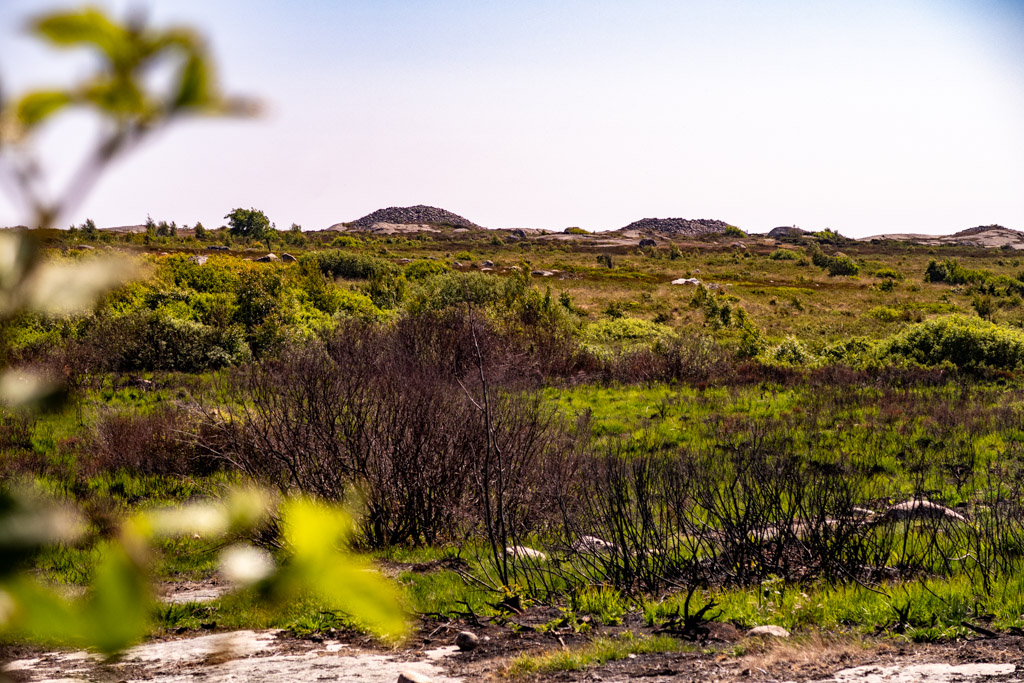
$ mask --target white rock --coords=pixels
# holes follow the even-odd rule
[[[952,509],[924,500],[912,500],[894,505],[883,515],[883,520],[895,520],[899,521],[921,519],[945,519],[951,521],[967,522],[966,518]]]
[[[540,561],[547,561],[547,555],[543,552],[529,547],[521,546],[510,546],[506,548],[506,552],[514,557],[522,559],[532,559]]]
[[[782,638],[786,638],[790,637],[790,632],[782,627],[775,625],[765,625],[755,627],[749,630],[747,634],[748,637],[761,636],[768,636]]]
[[[595,552],[605,552],[614,550],[616,548],[615,544],[609,542],[595,536],[587,535],[583,535],[579,540],[575,547],[577,551]]]
[[[694,278],[679,278],[671,282],[672,285],[700,285],[701,283],[698,279]]]
[[[413,671],[404,671],[398,675],[397,683],[431,683],[431,678],[423,674]]]

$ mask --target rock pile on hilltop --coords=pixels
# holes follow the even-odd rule
[[[633,230],[652,231],[668,235],[674,235],[693,236],[720,233],[724,233],[729,225],[723,221],[711,219],[655,218],[645,218],[629,224],[620,230],[626,231]]]
[[[418,205],[409,207],[391,207],[377,210],[348,224],[348,228],[354,230],[368,230],[378,223],[425,225],[448,225],[465,228],[478,229],[482,227],[465,218],[447,210],[424,205]]]
[[[799,228],[787,226],[781,226],[772,229],[766,234],[770,238],[800,237],[808,233],[807,232]]]

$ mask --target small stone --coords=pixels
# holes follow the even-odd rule
[[[402,671],[399,676],[397,683],[431,683],[431,679],[426,675],[413,671]]]
[[[768,636],[782,638],[786,638],[790,637],[790,632],[782,627],[775,625],[765,625],[755,627],[749,630],[747,634],[748,637],[761,636]]]
[[[281,260],[284,262],[296,262],[297,258],[289,253],[285,253],[281,255]]]
[[[485,260],[482,262],[482,266],[487,267],[493,267],[494,265],[493,261],[489,260]]]
[[[455,643],[458,648],[463,651],[470,651],[476,648],[479,644],[479,638],[474,633],[467,631],[462,631],[457,634],[455,638]]]
[[[506,553],[514,557],[524,559],[531,559],[541,561],[547,561],[547,556],[544,552],[525,546],[510,546],[506,548]]]

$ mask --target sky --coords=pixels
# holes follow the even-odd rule
[[[263,115],[247,120],[199,119],[182,122],[107,171],[83,204],[61,219],[64,225],[93,218],[99,226],[130,225],[153,219],[217,227],[234,207],[259,207],[283,230],[295,222],[312,231],[355,219],[381,207],[424,204],[446,208],[486,227],[612,230],[644,217],[717,218],[756,233],[787,224],[815,231],[829,226],[852,238],[894,232],[945,233],[995,223],[1024,231],[1024,0],[677,0],[454,1],[364,0],[163,0],[149,3],[93,2],[121,16],[130,8],[145,8],[153,25],[188,24],[201,30],[211,45],[224,91],[260,99]],[[0,81],[7,96],[35,87],[72,82],[90,72],[88,55],[46,47],[24,33],[26,19],[45,8],[68,6],[31,0],[0,0]],[[44,129],[38,149],[54,193],[88,147],[95,130],[89,118],[74,113]],[[0,226],[22,223],[26,210],[0,193]]]

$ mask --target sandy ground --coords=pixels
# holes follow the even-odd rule
[[[451,642],[455,630],[465,625],[456,625],[434,638],[421,638],[416,645],[394,650],[371,649],[352,639],[298,640],[278,631],[235,631],[156,640],[131,649],[111,663],[84,652],[48,652],[23,649],[2,670],[14,682],[151,681],[155,683],[261,681],[358,681],[364,683],[395,682],[402,672],[414,672],[437,683],[502,679],[508,660],[518,651],[542,652],[562,647],[557,636],[505,632],[503,637],[484,636],[478,649],[463,654]],[[580,672],[559,672],[534,679],[562,681],[618,681],[639,680],[651,683],[674,681],[797,681],[808,683],[1000,683],[1024,680],[1024,638],[1009,637],[933,645],[916,645],[887,639],[867,640],[816,636],[782,640],[743,639],[738,633],[736,642],[713,641],[687,652],[635,656]],[[565,638],[569,647],[584,644],[586,637]],[[498,632],[494,626],[485,626],[476,633]],[[724,628],[723,637],[732,638]]]

